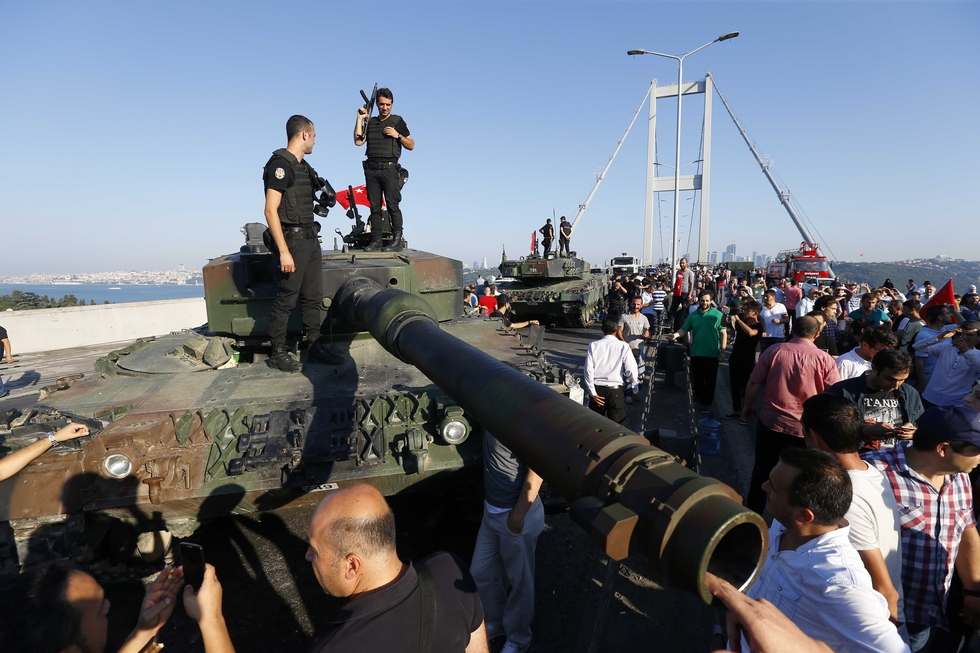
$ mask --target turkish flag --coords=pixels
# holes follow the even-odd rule
[[[951,278],[947,283],[930,298],[920,309],[920,313],[924,311],[927,307],[935,305],[955,305],[955,301],[953,287],[953,282]]]
[[[365,184],[359,186],[353,187],[354,203],[366,207],[370,209],[370,204],[367,197]],[[343,190],[336,193],[336,200],[345,210],[350,208],[350,201],[349,196],[350,194],[348,190]]]
[[[531,235],[531,252],[536,254],[537,246],[537,232],[532,230]]]

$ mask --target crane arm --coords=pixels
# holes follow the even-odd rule
[[[790,204],[790,193],[781,188],[770,171],[769,166],[762,158],[744,130],[722,93],[716,81],[714,87],[729,114],[768,180],[777,194],[782,204],[807,244],[811,246],[816,246],[816,242],[809,232],[800,217]]]

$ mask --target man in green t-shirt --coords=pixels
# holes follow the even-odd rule
[[[723,359],[727,344],[727,329],[723,323],[723,313],[712,307],[713,293],[709,290],[702,290],[698,296],[698,308],[688,316],[681,329],[667,336],[668,341],[683,338],[686,334],[691,333],[690,352],[690,361],[692,390],[695,400],[702,405],[702,412],[708,412],[713,402],[719,361]]]

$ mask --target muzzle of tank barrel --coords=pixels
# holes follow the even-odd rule
[[[633,553],[644,552],[654,570],[671,586],[695,591],[708,604],[713,599],[705,584],[705,573],[717,574],[742,590],[750,586],[760,572],[768,538],[767,526],[759,515],[743,507],[736,492],[718,481],[697,475],[635,433],[562,396],[502,362],[440,330],[424,299],[362,279],[351,279],[338,293],[338,303],[345,317],[365,327],[390,353],[418,368],[572,504],[572,516],[610,557],[619,560]]]

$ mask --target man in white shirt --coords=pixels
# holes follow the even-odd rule
[[[860,376],[872,368],[872,360],[878,352],[888,349],[893,349],[897,344],[897,340],[893,332],[886,327],[873,327],[864,329],[860,337],[861,341],[860,345],[854,349],[836,358],[836,364],[841,380],[852,378]]]
[[[618,323],[617,337],[626,342],[630,347],[637,363],[638,373],[638,378],[642,378],[645,373],[645,360],[643,343],[650,337],[650,322],[647,316],[641,312],[643,301],[641,297],[634,297],[630,302],[630,312],[621,316]]]
[[[625,421],[626,414],[624,385],[631,387],[634,394],[638,392],[638,373],[637,366],[630,347],[627,343],[617,338],[618,318],[607,316],[602,323],[603,338],[593,342],[588,346],[583,377],[586,391],[590,397],[589,406],[592,410],[599,413],[620,424]]]
[[[848,540],[850,527],[842,524],[852,498],[852,481],[840,463],[829,454],[811,449],[787,448],[780,454],[780,460],[762,487],[767,495],[766,507],[774,518],[770,531],[769,549],[760,577],[746,593],[752,599],[764,598],[774,605],[807,635],[823,642],[836,651],[879,653],[906,653],[910,650],[889,618],[888,602],[874,588],[858,554]],[[742,650],[750,650],[743,641]]]
[[[765,331],[760,343],[760,354],[770,346],[785,341],[786,332],[785,327],[788,317],[788,311],[784,305],[776,301],[776,291],[771,289],[766,291],[763,297],[763,308],[760,312],[759,317],[764,326]]]
[[[813,310],[815,301],[821,294],[820,290],[816,287],[810,286],[806,291],[804,296],[797,305],[795,311],[796,317],[800,318],[808,314]]]
[[[858,452],[864,441],[864,421],[858,406],[846,397],[823,393],[804,401],[802,419],[807,447],[830,454],[840,462],[852,480],[853,498],[845,518],[850,526],[849,541],[854,546],[871,577],[873,587],[887,600],[891,621],[898,626],[904,622],[904,599],[902,589],[902,553],[898,507],[890,486],[879,471],[862,460]]]

